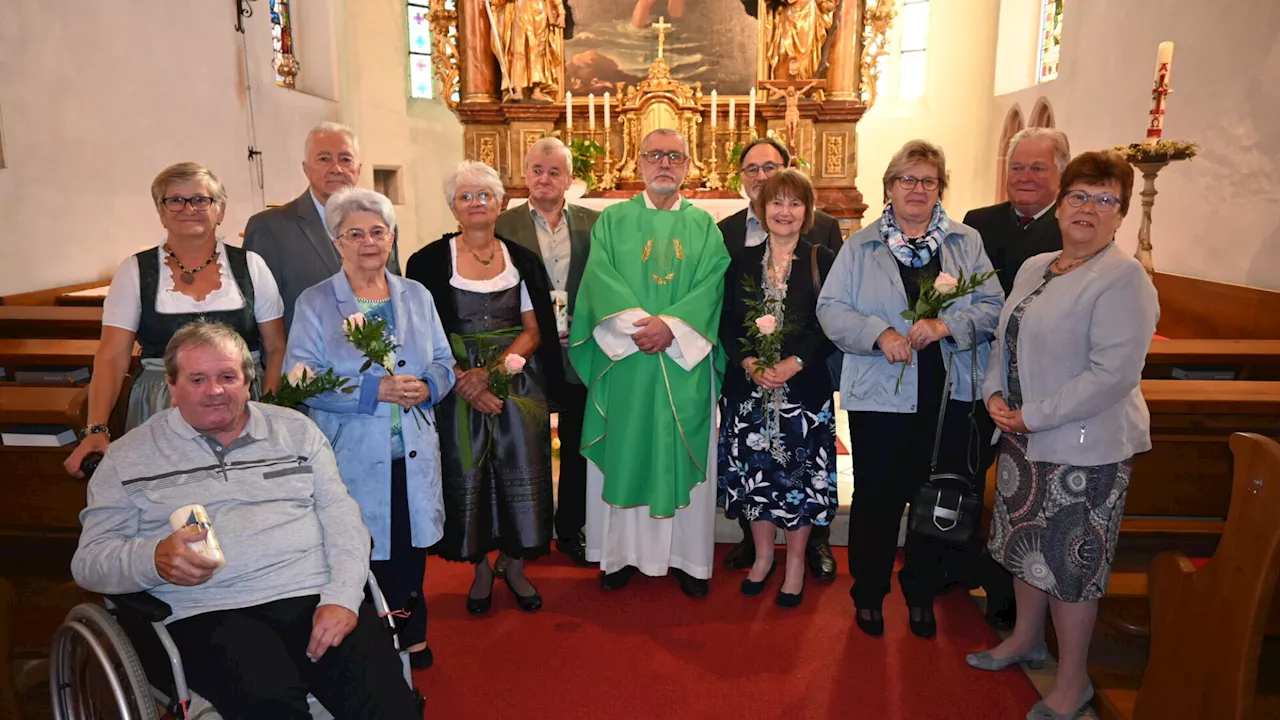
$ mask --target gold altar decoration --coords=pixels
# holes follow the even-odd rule
[[[527,91],[531,100],[550,103],[562,97],[564,82],[563,38],[565,22],[565,8],[562,0],[486,0],[491,25],[493,29],[493,50],[501,71],[503,99],[508,102],[520,102]]]
[[[797,77],[807,79],[817,76],[828,34],[833,23],[836,3],[832,0],[776,0],[776,2],[760,3],[762,50],[758,75],[760,79],[788,80]]]
[[[896,13],[896,5],[894,0],[867,0],[864,15],[862,45],[862,55],[860,61],[859,98],[868,109],[874,105],[880,71],[880,61],[887,53],[888,32]]]
[[[458,46],[458,27],[459,15],[455,6],[446,0],[429,0],[429,24],[431,35],[433,72],[442,91],[441,97],[450,109],[456,108],[458,95],[460,90],[460,56]]]

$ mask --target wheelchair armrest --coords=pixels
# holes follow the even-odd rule
[[[105,597],[116,606],[118,611],[137,619],[152,623],[161,622],[169,617],[172,613],[171,606],[147,592],[138,592],[124,595],[109,595]]]

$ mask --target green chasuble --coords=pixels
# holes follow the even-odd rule
[[[710,214],[683,200],[679,210],[648,209],[643,194],[606,208],[592,228],[591,249],[576,300],[568,352],[571,363],[589,389],[582,436],[582,454],[603,472],[605,502],[620,509],[647,506],[652,517],[671,517],[689,502],[691,488],[706,480],[706,466],[712,427],[712,374],[717,389],[724,370],[724,354],[717,340],[728,256],[721,234]],[[712,351],[688,372],[665,352],[652,354],[636,351],[615,362],[597,344],[592,333],[599,324],[629,310],[681,320],[711,344]]]

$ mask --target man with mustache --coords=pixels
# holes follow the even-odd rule
[[[717,341],[728,255],[712,216],[678,195],[690,163],[687,140],[675,130],[656,129],[644,137],[638,162],[646,190],[629,200],[606,208],[593,228],[590,253],[578,293],[570,338],[569,360],[587,386],[588,398],[581,450],[587,461],[587,558],[600,562],[604,589],[622,589],[637,570],[653,577],[674,574],[683,592],[694,599],[706,596],[713,563],[716,478],[713,412],[725,356]]]

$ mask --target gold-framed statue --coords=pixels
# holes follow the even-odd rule
[[[563,50],[565,19],[564,0],[486,0],[493,29],[494,50],[501,71],[503,97],[505,101],[519,101],[524,99],[526,91],[530,100],[555,103],[562,95],[564,70]]]
[[[834,20],[835,0],[765,0],[767,12],[765,16],[766,28],[764,35],[768,77],[778,80],[807,79],[815,77],[822,63],[824,47]]]

